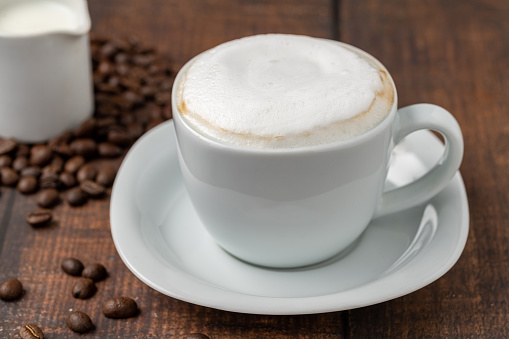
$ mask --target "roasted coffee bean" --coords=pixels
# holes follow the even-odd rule
[[[20,143],[19,142],[15,151],[15,156],[21,156],[28,157],[30,153],[30,148],[28,145]]]
[[[41,174],[46,174],[50,173],[54,174],[58,174],[61,172],[62,168],[62,166],[50,164],[48,164],[41,169]]]
[[[120,147],[112,143],[108,142],[100,142],[98,146],[98,152],[100,156],[107,158],[114,158],[119,156],[123,154],[123,149]]]
[[[188,334],[183,338],[186,339],[210,339],[210,337],[204,334],[200,333],[190,333],[192,334]]]
[[[23,287],[21,283],[18,279],[11,279],[6,281],[0,285],[0,299],[1,299],[5,301],[12,301],[20,298],[22,294],[23,290]]]
[[[27,194],[34,193],[38,188],[38,182],[36,178],[32,176],[25,176],[27,177],[23,177],[18,181],[17,188],[20,193]]]
[[[77,172],[81,166],[85,164],[86,161],[84,157],[80,155],[78,155],[72,157],[65,162],[64,169],[67,172],[73,174]]]
[[[74,298],[83,299],[87,299],[91,297],[96,293],[97,289],[95,284],[93,280],[89,278],[80,278],[75,284],[72,290],[72,294]]]
[[[50,167],[54,169],[58,172],[61,172],[63,169],[64,164],[64,160],[61,156],[57,155],[53,155],[52,159],[49,165]]]
[[[12,163],[12,158],[8,155],[0,155],[0,167],[10,167]]]
[[[142,124],[138,122],[134,122],[127,124],[126,129],[127,127],[127,132],[133,139],[137,139],[138,138],[144,133],[144,129]]]
[[[90,180],[86,180],[81,182],[79,187],[80,187],[82,191],[86,193],[89,197],[94,198],[98,198],[102,197],[105,193],[105,188],[101,185],[96,182]]]
[[[115,129],[108,131],[107,138],[108,142],[121,146],[125,147],[130,145],[132,142],[132,137],[126,132],[122,130],[113,130]]]
[[[62,270],[66,273],[73,276],[81,276],[84,266],[81,261],[75,258],[67,258],[62,261],[61,266]]]
[[[74,311],[69,314],[66,320],[68,327],[73,331],[79,333],[85,333],[90,331],[94,329],[94,325],[90,317],[85,313],[78,311]]]
[[[51,188],[55,188],[58,189],[61,185],[58,173],[48,171],[46,172],[41,174],[41,176],[39,180],[39,184],[41,189]]]
[[[9,153],[15,150],[18,145],[14,138],[9,138],[7,139],[0,139],[0,155],[8,154]]]
[[[41,174],[41,168],[38,166],[31,166],[24,168],[20,173],[20,175],[23,177],[33,177],[38,178]]]
[[[88,198],[87,194],[83,192],[79,186],[78,187],[74,187],[68,190],[65,194],[65,198],[68,204],[72,206],[79,206],[83,205],[87,202]]]
[[[77,181],[74,175],[67,172],[62,172],[59,176],[59,180],[61,183],[65,188],[69,188],[74,187],[77,183]]]
[[[73,151],[71,149],[69,144],[61,143],[62,144],[57,144],[53,146],[52,147],[53,152],[63,156],[66,157],[70,157],[73,155]]]
[[[98,263],[93,263],[95,264],[88,265],[83,269],[82,276],[88,278],[89,278],[97,282],[102,280],[106,278],[108,274],[105,267],[102,264]]]
[[[31,165],[42,166],[47,164],[51,161],[52,157],[52,151],[50,147],[44,144],[37,144],[32,147],[30,151],[30,163]]]
[[[29,165],[28,159],[24,156],[17,156],[14,160],[11,167],[16,171],[19,172],[21,171]]]
[[[0,177],[2,185],[7,186],[15,186],[19,180],[19,176],[16,171],[11,168],[7,167],[3,167],[1,168],[0,169]]]
[[[92,139],[88,138],[80,138],[73,140],[70,144],[70,148],[72,152],[76,155],[80,155],[86,157],[90,157],[94,156],[96,152],[97,146],[96,142]]]
[[[103,165],[105,166],[100,167],[95,178],[96,182],[106,187],[108,187],[112,185],[115,179],[117,171],[116,170],[113,166]]]
[[[55,206],[59,201],[59,192],[54,188],[48,188],[39,192],[36,197],[36,203],[41,207],[45,208],[49,208]]]
[[[80,182],[87,180],[94,180],[97,174],[97,170],[94,164],[90,163],[87,163],[80,168],[76,174],[76,179]]]
[[[27,214],[25,219],[28,224],[35,228],[43,227],[49,225],[52,219],[52,214],[50,210],[45,209],[41,209],[29,213]]]
[[[104,315],[109,318],[127,318],[135,316],[138,312],[138,308],[136,303],[133,299],[126,297],[118,297],[109,300],[103,304],[102,309]]]
[[[32,324],[27,324],[29,325],[22,326],[19,331],[19,336],[23,339],[44,339],[44,334],[42,330],[36,325]]]

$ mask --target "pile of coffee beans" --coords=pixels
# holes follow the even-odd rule
[[[73,297],[80,299],[87,299],[93,296],[97,292],[96,282],[103,280],[108,276],[106,268],[101,263],[95,263],[85,266],[83,264],[79,259],[73,258],[67,258],[61,263],[61,267],[64,272],[72,276],[76,276],[80,277],[73,286],[72,293]]]
[[[92,297],[97,291],[96,282],[106,279],[109,275],[106,269],[101,263],[94,263],[85,266],[78,258],[65,258],[61,264],[61,269],[67,274],[72,276],[79,277],[72,289],[72,297],[80,299],[87,299]],[[133,299],[126,297],[117,297],[109,300],[104,303],[102,307],[103,314],[107,317],[116,319],[123,318],[129,318],[137,315],[139,311],[136,303]],[[87,314],[80,311],[74,311],[67,317],[67,324],[70,329],[78,333],[84,333],[90,331],[95,328],[91,319]]]
[[[15,187],[22,194],[36,194],[35,201],[42,208],[49,209],[55,206],[62,200],[72,206],[82,206],[90,199],[99,199],[105,196],[108,188],[114,181],[119,162],[111,160],[122,157],[135,140],[148,130],[171,117],[170,98],[174,75],[168,64],[159,58],[154,49],[143,47],[135,38],[108,40],[92,36],[91,43],[95,105],[95,113],[74,130],[65,132],[45,143],[33,144],[20,143],[11,138],[0,138],[0,186]],[[52,213],[46,210],[43,215],[39,211],[27,218],[27,223],[35,227],[41,227],[49,224],[51,220],[47,215]]]

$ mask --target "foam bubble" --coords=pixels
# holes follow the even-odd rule
[[[384,92],[384,85],[380,70],[358,54],[333,41],[302,36],[272,34],[254,36],[225,43],[200,55],[189,68],[179,84],[179,107],[185,118],[204,133],[226,142],[247,146],[276,148],[285,147],[298,147],[348,139],[363,132],[379,122],[390,111],[386,103],[381,110],[375,104],[378,93]],[[376,111],[372,118],[364,117],[374,106]]]

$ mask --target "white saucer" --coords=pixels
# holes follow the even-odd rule
[[[236,312],[260,314],[309,314],[357,308],[389,300],[415,291],[438,279],[454,265],[464,248],[468,234],[469,216],[465,188],[459,172],[444,190],[429,202],[437,210],[438,224],[436,233],[418,250],[396,267],[392,265],[400,258],[414,238],[424,211],[425,205],[373,221],[354,247],[340,258],[335,258],[319,265],[301,269],[279,270],[253,266],[235,259],[218,247],[203,227],[195,213],[184,188],[177,158],[173,121],[167,121],[143,136],[130,150],[121,167],[113,188],[110,211],[112,236],[120,256],[131,271],[141,280],[163,294],[195,304]],[[411,135],[395,149],[389,179],[392,185],[400,185],[420,175],[440,157],[443,146],[431,132],[421,131]]]

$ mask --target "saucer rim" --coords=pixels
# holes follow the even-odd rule
[[[303,297],[271,297],[257,296],[228,290],[200,280],[183,270],[175,266],[166,266],[155,257],[153,261],[159,263],[171,273],[171,281],[168,286],[162,286],[142,272],[143,268],[131,262],[129,250],[126,251],[125,236],[122,232],[120,217],[116,210],[121,198],[117,198],[120,183],[124,182],[124,176],[128,176],[129,171],[125,170],[142,146],[163,136],[168,138],[168,133],[176,145],[173,122],[169,120],[154,128],[139,139],[132,147],[124,159],[119,170],[111,193],[110,214],[110,226],[115,247],[122,260],[132,273],[147,285],[165,295],[194,304],[232,312],[255,314],[287,315],[323,313],[363,307],[394,299],[413,292],[431,283],[439,278],[452,268],[461,255],[466,244],[469,230],[469,214],[468,203],[464,183],[459,172],[455,175],[448,187],[452,186],[459,191],[461,210],[457,218],[459,222],[463,221],[455,238],[456,246],[450,256],[435,269],[433,274],[427,275],[409,287],[405,279],[396,280],[394,275],[404,275],[405,267],[398,269],[385,276],[354,288],[339,292],[317,296]],[[436,142],[440,142],[431,132],[427,132]],[[140,243],[146,247],[146,243],[140,238]],[[376,293],[381,289],[385,288],[384,293]],[[148,249],[149,254],[155,255]],[[192,290],[201,292],[196,294]]]

